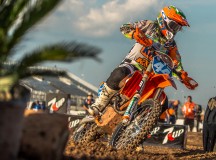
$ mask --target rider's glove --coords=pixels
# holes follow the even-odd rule
[[[133,34],[133,38],[139,43],[142,45],[147,46],[147,47],[151,46],[153,42],[152,41],[152,40],[147,38],[145,34],[143,33],[142,32],[137,26],[136,29]]]
[[[181,82],[184,83],[184,84],[188,89],[193,90],[198,86],[198,83],[190,77],[188,76],[187,72],[186,72],[182,70],[181,73]]]

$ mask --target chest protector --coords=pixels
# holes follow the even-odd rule
[[[150,61],[153,59],[154,53],[156,51],[158,51],[168,54],[169,50],[167,49],[174,44],[174,41],[171,42],[166,40],[166,38],[160,33],[160,29],[157,23],[149,20],[145,20],[137,23],[137,27],[141,28],[140,29],[149,39],[153,40],[153,42],[152,46],[148,47],[142,45],[138,43],[135,43],[135,44],[132,48],[129,53],[126,57],[126,59],[134,60],[135,61],[141,65],[142,65],[144,70],[146,70],[147,66],[148,66]]]

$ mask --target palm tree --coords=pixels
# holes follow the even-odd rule
[[[26,54],[20,61],[16,63],[15,67],[5,69],[5,62],[7,62],[10,57],[16,53],[16,47],[24,38],[25,34],[29,31],[59,5],[62,0],[0,0],[0,86],[0,90],[4,90],[8,91],[13,84],[17,83],[20,78],[23,78],[31,74],[27,68],[47,60],[55,61],[59,61],[70,62],[79,58],[84,57],[90,57],[98,60],[97,56],[100,51],[98,48],[84,44],[73,42],[61,42],[41,47]]]
[[[15,159],[18,153],[19,145],[22,129],[22,121],[23,117],[24,105],[20,103],[19,99],[7,102],[6,102],[4,98],[1,99],[1,93],[9,92],[14,84],[17,84],[20,79],[33,74],[28,68],[32,66],[47,60],[56,61],[70,62],[79,58],[88,57],[98,60],[97,56],[101,50],[98,48],[84,44],[71,41],[72,42],[61,42],[44,46],[25,54],[25,56],[12,67],[10,65],[9,69],[5,64],[9,59],[13,55],[16,53],[16,47],[20,42],[24,40],[25,34],[30,31],[37,24],[59,5],[62,0],[0,0],[0,115],[1,120],[0,129],[0,154],[2,159]],[[66,124],[65,127],[58,131],[61,133],[68,131]],[[66,141],[67,138],[64,135],[63,137]],[[59,137],[59,142],[63,141]],[[51,124],[56,126],[58,124]],[[51,122],[55,122],[53,119]],[[39,74],[44,74],[40,72]]]

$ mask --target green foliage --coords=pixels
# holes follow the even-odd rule
[[[33,51],[25,56],[22,60],[17,66],[15,70],[15,72],[20,73],[19,76],[19,78],[23,78],[27,74],[25,68],[27,68],[33,65],[35,65],[42,62],[43,61],[55,61],[70,62],[78,59],[79,58],[86,57],[90,57],[90,58],[94,57],[94,59],[100,61],[96,56],[100,51],[100,49],[83,44],[80,43],[80,44],[73,42],[63,42],[59,43],[47,46],[44,47]]]
[[[29,76],[28,67],[32,66],[45,61],[58,61],[69,62],[73,61],[82,57],[89,57],[98,60],[97,56],[100,51],[98,48],[74,42],[62,42],[42,47],[31,52],[26,54],[17,64],[15,68],[9,69],[5,69],[4,63],[7,62],[9,57],[16,53],[16,47],[23,39],[26,33],[30,30],[43,19],[59,5],[62,0],[6,0],[0,0],[0,81],[6,78],[11,83],[16,83],[19,79],[24,77]]]

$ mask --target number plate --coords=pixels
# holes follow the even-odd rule
[[[171,78],[172,76],[172,70],[159,56],[155,56],[153,59],[153,66],[152,64],[154,72],[154,73],[159,74],[168,74]]]

